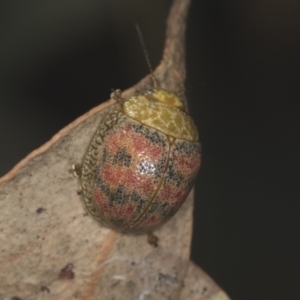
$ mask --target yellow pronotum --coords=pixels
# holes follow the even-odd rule
[[[123,103],[123,107],[125,114],[141,123],[161,131],[167,135],[176,138],[194,142],[198,140],[198,131],[192,119],[184,110],[184,106],[178,97],[174,94],[161,89],[156,89],[144,94],[133,96]]]

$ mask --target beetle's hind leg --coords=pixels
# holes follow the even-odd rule
[[[149,232],[148,234],[147,232],[148,243],[153,246],[156,247],[158,247],[158,241],[159,241],[158,237],[151,232]]]

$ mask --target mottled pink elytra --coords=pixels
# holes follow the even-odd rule
[[[95,219],[105,226],[120,232],[138,234],[151,232],[171,218],[178,210],[187,197],[193,185],[200,166],[201,150],[197,130],[191,117],[185,112],[184,107],[179,97],[172,93],[161,89],[153,89],[133,96],[126,100],[122,99],[118,90],[112,95],[119,100],[117,107],[110,111],[100,125],[87,151],[81,170],[80,178],[84,201],[89,211]]]
[[[111,96],[117,100],[117,104],[106,116],[100,125],[91,142],[86,153],[81,169],[80,176],[83,198],[88,210],[97,221],[103,225],[119,232],[134,234],[150,233],[170,219],[175,214],[186,199],[193,185],[199,169],[201,160],[201,149],[196,126],[188,113],[180,97],[174,93],[157,87],[157,83],[152,71],[146,52],[145,53],[150,69],[154,84],[154,88],[137,94],[127,99],[122,98],[120,90],[116,90]],[[151,243],[156,244],[155,238]]]

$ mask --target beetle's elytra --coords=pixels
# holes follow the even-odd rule
[[[151,89],[123,101],[118,90],[112,95],[119,100],[119,107],[113,110],[108,114],[100,125],[87,151],[81,170],[81,182],[84,201],[89,211],[95,219],[105,226],[120,232],[137,234],[151,232],[171,218],[178,210],[187,197],[192,187],[200,166],[201,156],[201,148],[198,138],[198,133],[193,121],[186,111],[179,97],[175,94],[162,89]]]

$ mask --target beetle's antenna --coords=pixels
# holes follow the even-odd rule
[[[150,71],[153,82],[154,89],[155,88],[157,88],[157,84],[158,85],[155,77],[153,71],[150,61],[146,46],[144,40],[142,33],[137,23],[135,23],[136,28],[141,45]]]

